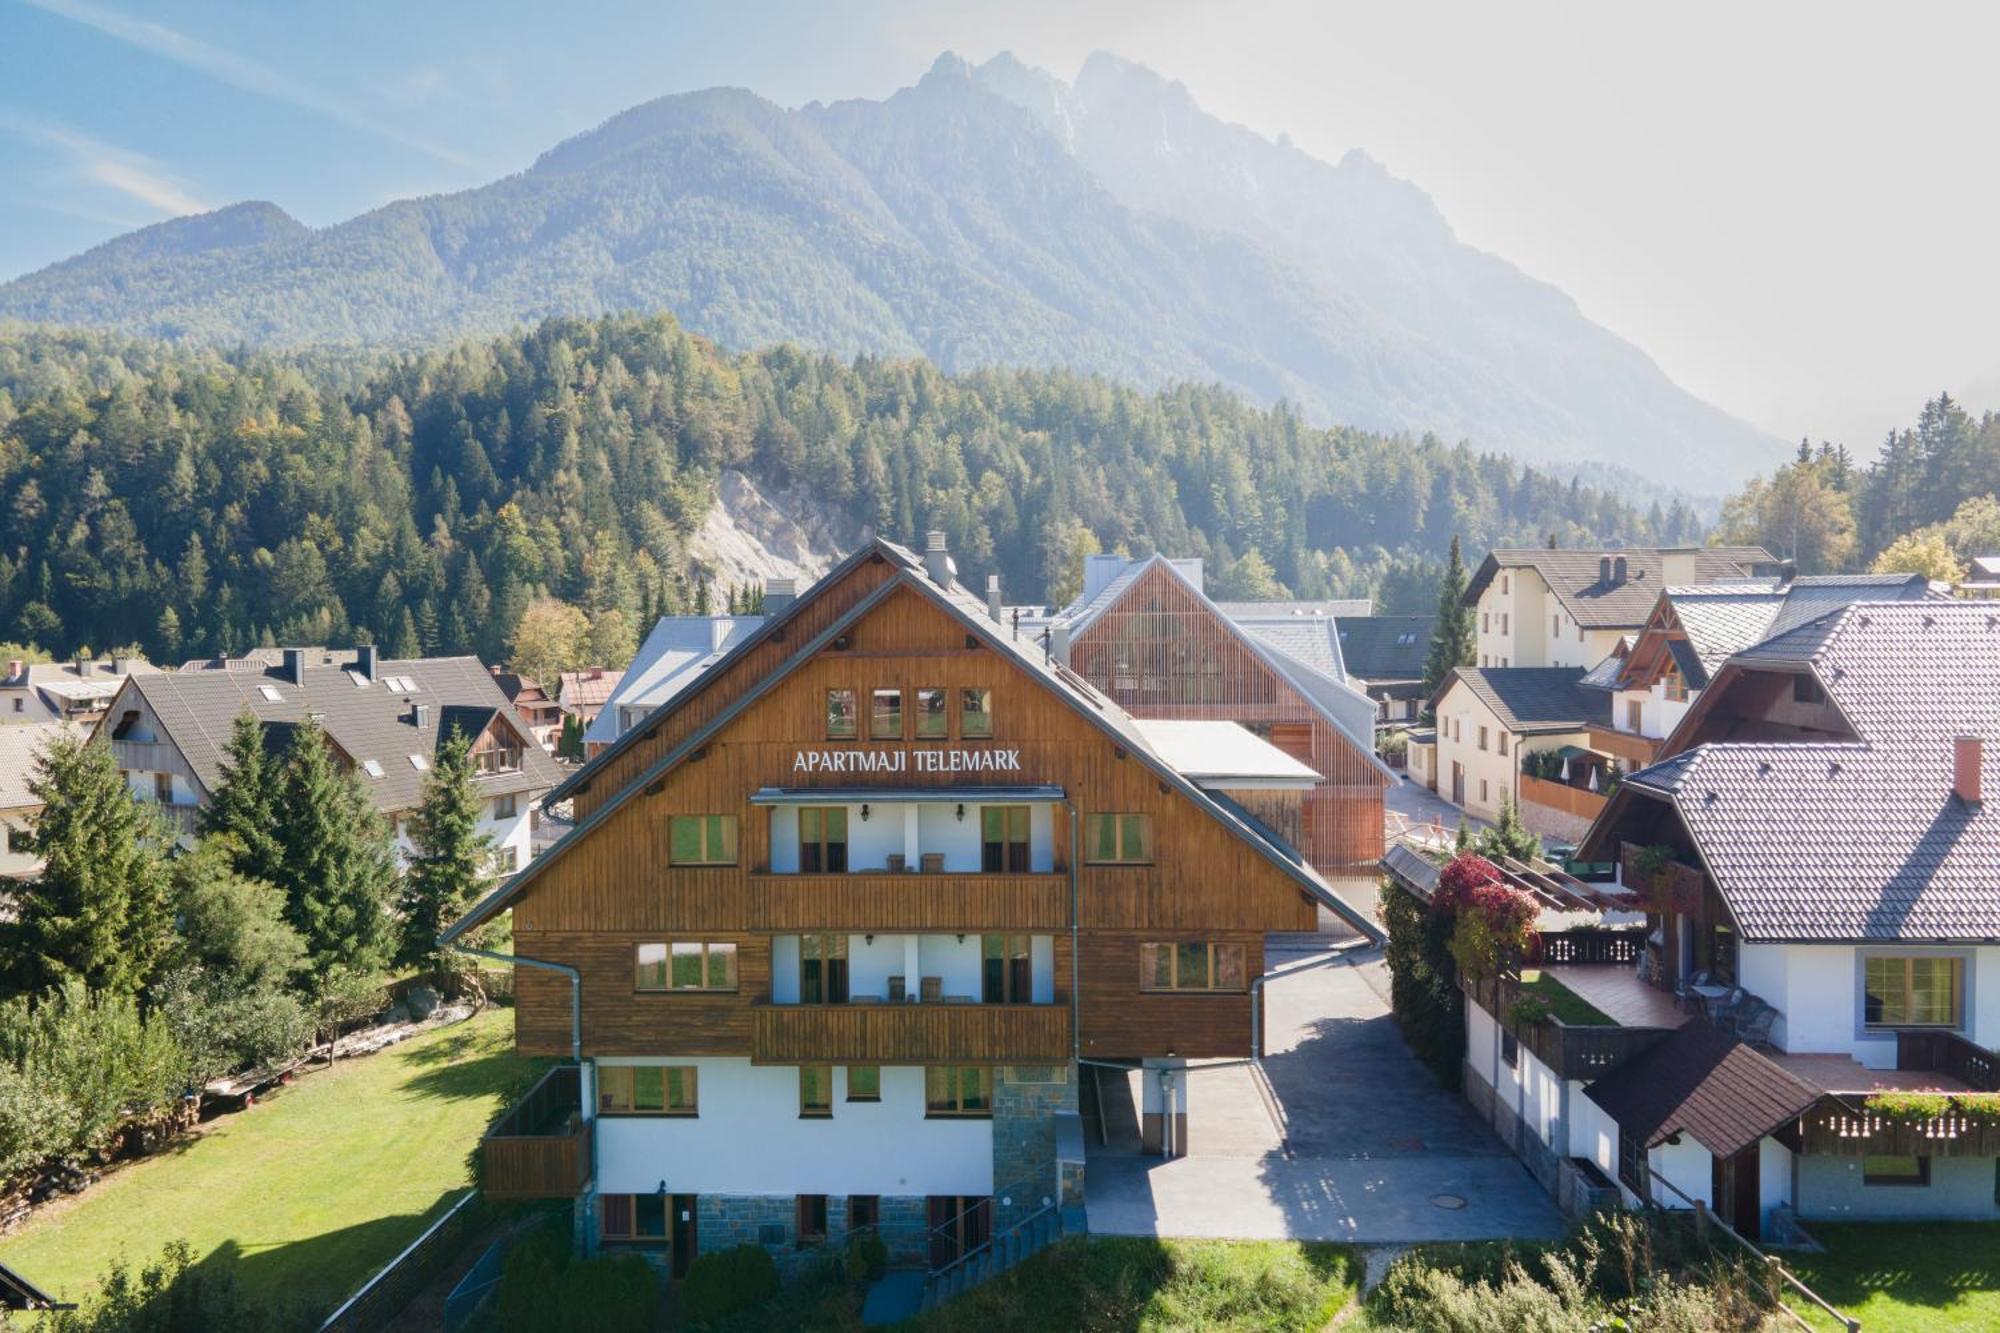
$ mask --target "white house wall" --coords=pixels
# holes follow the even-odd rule
[[[1802,1221],[1825,1220],[2000,1220],[2000,1204],[1996,1204],[1996,1159],[1992,1157],[1931,1157],[1929,1185],[1866,1185],[1863,1180],[1863,1163],[1860,1157],[1810,1155],[1798,1158],[1797,1209]]]
[[[982,869],[983,839],[982,805],[965,802],[963,819],[958,817],[958,802],[869,803],[869,818],[861,819],[862,804],[845,805],[849,872],[879,872],[887,868],[889,855],[901,855],[910,869],[920,868],[923,853],[941,853],[947,873],[976,873]],[[799,818],[797,806],[771,807],[770,870],[774,873],[798,873]],[[1030,871],[1049,874],[1054,868],[1054,808],[1045,802],[1030,805]]]
[[[798,1072],[795,1066],[755,1066],[740,1058],[606,1059],[600,1065],[667,1063],[698,1068],[698,1117],[600,1117],[595,1124],[599,1193],[653,1193],[664,1183],[669,1193],[752,1195],[987,1195],[993,1191],[991,1120],[926,1118],[922,1067],[883,1067],[879,1103],[847,1102],[845,1068],[835,1068],[831,1118],[802,1119],[798,1113]]]
[[[1692,1205],[1656,1183],[1661,1179],[1667,1180],[1687,1198],[1712,1206],[1713,1156],[1690,1136],[1682,1135],[1679,1142],[1659,1145],[1648,1153],[1649,1170],[1656,1182],[1654,1190],[1655,1200],[1664,1208],[1686,1208]]]
[[[1893,1033],[1867,1033],[1862,1026],[1861,958],[1870,955],[1897,956],[1954,955],[1966,957],[1967,1038],[1990,1048],[2000,1041],[2000,946],[1946,947],[1773,944],[1744,944],[1739,951],[1739,979],[1744,988],[1779,1009],[1782,1017],[1773,1029],[1773,1041],[1788,1052],[1847,1053],[1872,1069],[1893,1069],[1897,1046]]]
[[[1767,1219],[1774,1208],[1792,1204],[1795,1154],[1783,1144],[1768,1136],[1759,1142],[1759,1180],[1761,1216]]]

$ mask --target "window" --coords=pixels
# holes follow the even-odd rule
[[[1642,1137],[1621,1129],[1619,1133],[1618,1179],[1643,1200],[1650,1200],[1650,1182],[1648,1156]]]
[[[1488,779],[1480,779],[1480,798],[1482,803],[1490,803],[1489,788]]]
[[[815,935],[800,937],[800,1002],[808,1004],[845,1004],[848,1000],[848,938],[843,934]]]
[[[1641,700],[1627,700],[1627,707],[1626,730],[1634,734],[1638,734],[1642,732],[1643,705]]]
[[[1518,1039],[1511,1029],[1501,1028],[1501,1059],[1508,1068],[1518,1067]]]
[[[983,839],[982,854],[982,870],[988,873],[1026,873],[1029,868],[1029,812],[1027,806],[986,806],[981,809]]]
[[[857,737],[858,716],[854,689],[848,688],[833,688],[826,691],[825,721],[825,735],[828,740],[851,740]]]
[[[1509,755],[1509,734],[1503,730],[1497,734],[1498,754],[1504,757]]]
[[[1665,699],[1677,702],[1685,702],[1688,697],[1688,690],[1684,677],[1675,669],[1669,667],[1663,676],[1663,694]]]
[[[11,853],[22,854],[32,852],[34,848],[34,836],[32,830],[10,827],[7,831],[6,849]]]
[[[1871,1027],[1959,1027],[1962,1017],[1962,958],[1952,957],[1867,957],[1864,963],[1865,992],[1864,1005],[1866,1024]]]
[[[173,800],[173,794],[172,775],[164,773],[153,773],[154,800],[161,804],[171,804]]]
[[[522,768],[523,748],[511,737],[504,737],[494,734],[491,744],[475,750],[472,757],[476,774],[487,775],[518,772]]]
[[[677,866],[734,865],[737,859],[737,817],[732,815],[689,815],[670,817],[670,864]]]
[[[1504,595],[1510,592],[1510,575],[1502,572],[1500,580],[1500,591]]]
[[[1923,1156],[1871,1156],[1862,1158],[1863,1184],[1869,1186],[1927,1186],[1930,1182],[1930,1158]]]
[[[916,736],[918,740],[948,738],[949,726],[947,691],[940,687],[926,687],[915,690],[916,718]]]
[[[843,873],[848,869],[847,848],[846,808],[842,807],[802,807],[799,811],[799,870],[806,873]]]
[[[508,794],[494,799],[492,813],[492,818],[496,820],[512,819],[518,814],[518,794]]]
[[[1559,613],[1552,617],[1552,637],[1559,637],[1561,632],[1561,618]]]
[[[1486,612],[1481,612],[1481,633],[1487,633],[1490,629],[1490,615]]]
[[[988,1117],[992,1114],[992,1070],[982,1066],[926,1066],[926,1115],[933,1117],[957,1116]]]
[[[12,711],[16,713],[24,712],[25,708],[25,698],[17,696],[12,699]]]
[[[849,1065],[846,1071],[846,1101],[851,1102],[879,1102],[881,1098],[881,1067],[874,1065]]]
[[[874,689],[871,696],[870,738],[875,739],[900,740],[904,737],[903,714],[903,695],[900,689]]]
[[[798,1247],[803,1248],[824,1243],[827,1237],[828,1195],[801,1195],[796,1198],[796,1234]]]
[[[1152,861],[1152,840],[1150,816],[1143,814],[1089,814],[1084,819],[1085,861],[1093,863],[1146,864]]]
[[[690,990],[733,991],[738,988],[737,945],[732,942],[676,941],[669,943],[642,943],[637,946],[635,989],[643,991]]]
[[[879,1228],[880,1219],[880,1196],[849,1195],[847,1202],[847,1220],[849,1232]]]
[[[603,1239],[636,1241],[661,1240],[667,1237],[667,1196],[655,1193],[642,1194],[607,1194],[600,1196],[600,1233]]]
[[[1489,747],[1489,728],[1483,724],[1478,728],[1478,749],[1485,752]]]
[[[1506,635],[1510,633],[1510,613],[1506,612],[1501,612],[1501,634]]]
[[[982,937],[982,1001],[989,1004],[1024,1004],[1032,1002],[1031,937],[1025,934],[987,934]]]
[[[1824,693],[1816,677],[1808,673],[1794,674],[1792,693],[1794,702],[1805,704],[1817,704],[1824,701]]]
[[[828,1064],[807,1064],[799,1067],[799,1114],[801,1118],[825,1118],[832,1116],[832,1066]]]
[[[368,758],[361,762],[362,769],[370,778],[379,779],[385,777],[385,771],[378,759]]]
[[[504,875],[515,873],[520,867],[520,849],[510,844],[495,847],[489,852],[488,863],[489,874]]]
[[[698,1070],[690,1066],[620,1066],[600,1065],[597,1072],[599,1111],[608,1115],[694,1116],[698,1114]]]
[[[1237,942],[1180,941],[1141,944],[1141,989],[1151,991],[1207,991],[1240,992],[1246,988],[1245,945]]]
[[[960,738],[965,739],[990,739],[993,735],[993,724],[991,690],[980,688],[965,688],[960,691]]]

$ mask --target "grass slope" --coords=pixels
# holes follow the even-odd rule
[[[1807,1224],[1809,1233],[1826,1247],[1824,1254],[1785,1254],[1784,1260],[1810,1287],[1872,1333],[1942,1333],[1946,1330],[2000,1329],[2000,1223],[1939,1222],[1895,1224],[1839,1224],[1815,1221]],[[1830,1329],[1839,1327],[1814,1310],[1815,1322]]]
[[[123,1168],[74,1202],[50,1211],[0,1242],[0,1261],[69,1300],[85,1295],[113,1258],[123,1252],[136,1267],[171,1239],[184,1239],[204,1262],[234,1261],[246,1294],[328,1311],[418,1234],[422,1226],[472,1181],[468,1155],[492,1115],[538,1065],[513,1055],[511,1010],[490,1010],[475,1019],[306,1078],[175,1150]]]

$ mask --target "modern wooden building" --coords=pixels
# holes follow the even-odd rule
[[[922,556],[879,540],[856,553],[746,637],[551,794],[574,803],[575,830],[446,932],[457,943],[510,909],[517,970],[517,1043],[524,1053],[573,1058],[486,1140],[486,1189],[497,1196],[573,1195],[587,1241],[664,1248],[677,1272],[700,1251],[763,1243],[788,1267],[853,1228],[877,1227],[899,1261],[941,1267],[991,1236],[1080,1197],[1079,1070],[1093,1062],[1143,1070],[1145,1137],[1158,1151],[1181,1152],[1201,1122],[1181,1074],[1188,1060],[1253,1053],[1267,930],[1311,930],[1322,905],[1376,936],[1278,832],[1298,825],[1317,773],[1233,724],[1140,722],[962,590],[940,542]],[[1191,774],[1167,755],[1201,754]]]
[[[1373,734],[1378,705],[1345,677],[1337,617],[1283,615],[1282,604],[1230,603],[1227,609],[1205,596],[1199,560],[1174,560],[1156,555],[1141,561],[1101,555],[1087,561],[1084,588],[1076,602],[1024,631],[1045,641],[1052,653],[1135,718],[1234,721],[1322,775],[1305,799],[1300,847],[1308,860],[1327,876],[1370,876],[1383,851],[1383,793],[1398,777],[1373,754]]]

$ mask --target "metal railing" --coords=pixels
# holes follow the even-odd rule
[[[1714,1214],[1705,1202],[1688,1195],[1658,1172],[1648,1171],[1651,1182],[1668,1190],[1692,1209],[1697,1235],[1705,1239],[1709,1228],[1717,1229],[1749,1253],[1754,1261],[1753,1270],[1763,1272],[1767,1293],[1777,1308],[1801,1328],[1814,1333],[1814,1326],[1799,1312],[1785,1302],[1783,1294],[1788,1289],[1797,1293],[1844,1327],[1848,1333],[1860,1333],[1861,1321],[1845,1314],[1821,1297],[1785,1267],[1779,1257],[1765,1252]],[[1644,1201],[1651,1207],[1662,1207],[1650,1197]]]
[[[1051,1200],[1011,1227],[926,1275],[920,1308],[927,1311],[1002,1274],[1051,1245],[1063,1235],[1062,1210]]]
[[[487,1215],[477,1190],[468,1190],[446,1212],[347,1299],[319,1327],[318,1333],[370,1333],[387,1325],[483,1223]]]

